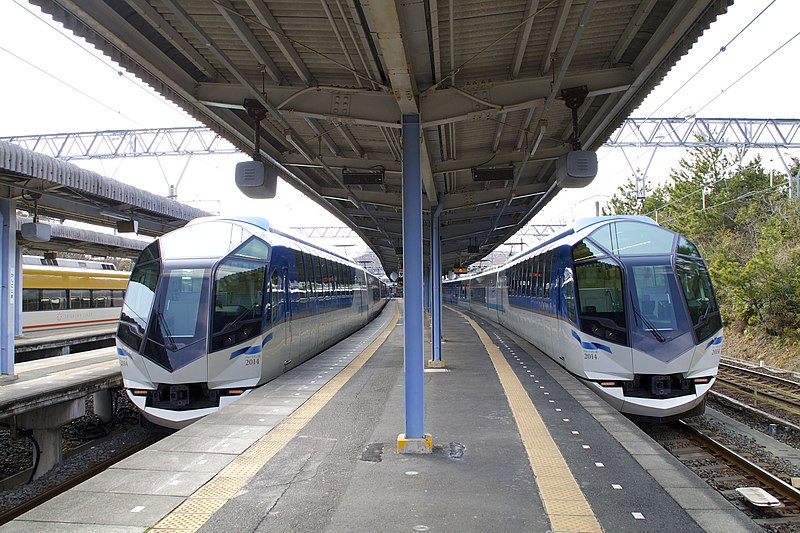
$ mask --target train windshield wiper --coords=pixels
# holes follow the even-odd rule
[[[252,313],[259,304],[258,302],[252,304],[253,305],[239,313],[236,318],[224,326],[220,333],[224,333],[229,331],[234,328],[237,323],[250,313]]]
[[[666,339],[657,329],[637,308],[634,302],[633,294],[631,293],[631,303],[634,314],[638,316],[642,321],[646,327],[656,339],[657,341],[662,343],[666,341]]]
[[[158,321],[161,327],[161,331],[163,340],[169,344],[169,348],[173,351],[177,351],[178,347],[173,338],[171,331],[163,314],[161,311],[157,311],[156,313]]]

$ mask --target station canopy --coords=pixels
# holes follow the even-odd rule
[[[419,115],[422,127],[422,177],[424,209],[431,211],[441,202],[442,265],[445,271],[480,259],[514,234],[557,194],[556,160],[574,147],[573,114],[564,96],[579,94],[577,111],[579,138],[582,148],[596,151],[733,0],[478,0],[407,2],[382,0],[30,0],[244,152],[252,154],[256,132],[252,109],[262,109],[260,148],[263,158],[286,180],[347,223],[375,250],[388,273],[402,268],[401,116]],[[272,221],[278,227],[289,227],[289,221]]]

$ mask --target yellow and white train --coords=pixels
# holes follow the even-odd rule
[[[54,329],[63,329],[103,325],[115,325],[118,321],[130,272],[118,271],[112,263],[65,259],[48,259],[32,256],[23,256],[22,333]]]

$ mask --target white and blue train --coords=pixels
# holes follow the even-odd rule
[[[648,217],[618,216],[579,220],[575,226],[515,257],[499,268],[444,283],[444,301],[464,306],[486,318],[499,323],[526,339],[605,399],[611,406],[635,419],[667,421],[704,412],[706,394],[716,378],[722,343],[722,321],[707,268],[696,246],[681,235],[661,227]]]
[[[386,287],[380,280],[346,258],[271,228],[264,218],[232,218],[212,217],[197,219],[153,242],[143,251],[132,271],[117,331],[117,351],[127,394],[148,421],[165,427],[180,428],[232,402],[301,363],[359,329],[377,315],[386,302]]]

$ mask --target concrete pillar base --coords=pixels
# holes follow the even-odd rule
[[[405,434],[398,434],[397,445],[398,453],[405,454],[428,454],[432,453],[432,435],[426,433],[423,438],[407,438]]]
[[[0,374],[0,386],[11,383],[17,380],[18,379],[18,375],[14,374]]]
[[[110,422],[114,415],[112,398],[110,389],[104,389],[93,394],[93,406],[94,414],[104,423]]]
[[[85,414],[85,399],[81,398],[42,408],[17,416],[17,426],[32,430],[40,450],[39,462],[33,479],[39,478],[58,464],[62,457],[62,426],[71,421]]]

